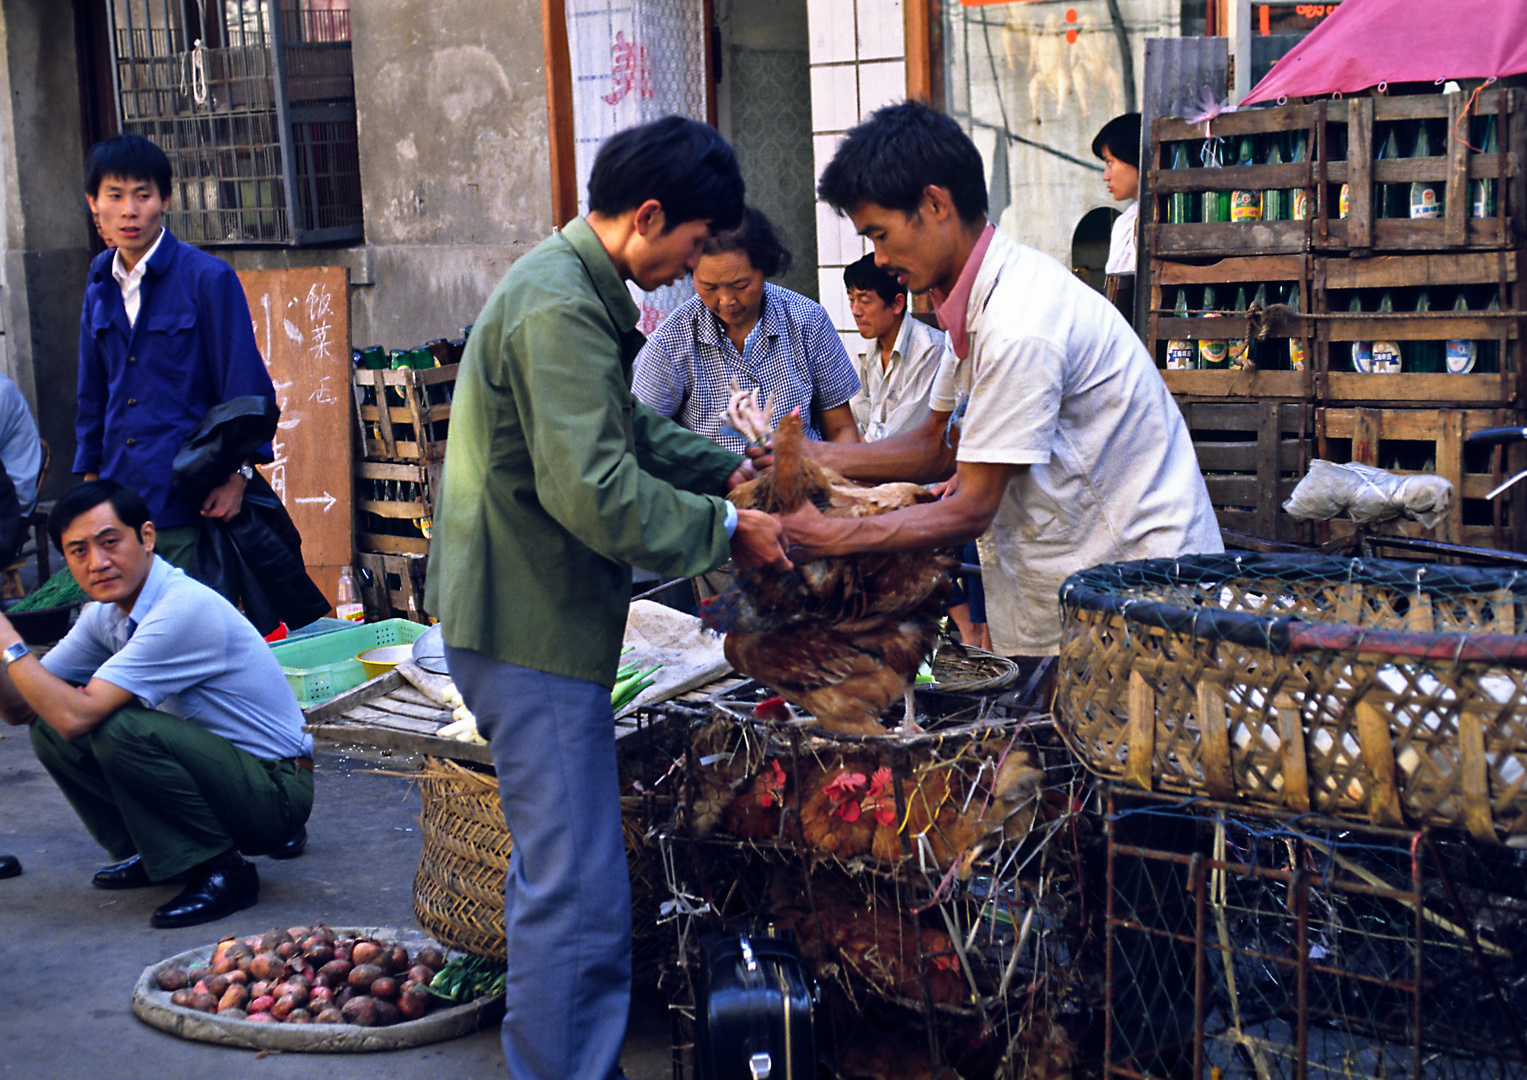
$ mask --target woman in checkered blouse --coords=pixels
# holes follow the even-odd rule
[[[678,307],[654,332],[635,360],[632,389],[637,398],[661,413],[735,451],[742,452],[746,440],[725,425],[724,416],[734,381],[741,389],[759,388],[761,401],[773,396],[775,420],[800,407],[809,437],[842,442],[859,442],[859,433],[848,402],[859,389],[859,378],[826,311],[817,302],[764,280],[788,269],[791,257],[768,218],[750,206],[739,229],[713,236],[705,244],[693,274],[697,295]]]

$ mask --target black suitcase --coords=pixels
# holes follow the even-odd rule
[[[816,990],[792,941],[781,937],[731,934],[702,937],[700,968],[697,979],[695,1072],[698,1080],[813,1080],[817,1063],[813,1019]]]

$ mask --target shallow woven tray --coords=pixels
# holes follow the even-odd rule
[[[385,1027],[367,1027],[345,1024],[303,1024],[251,1023],[172,1005],[171,994],[158,988],[155,978],[162,969],[209,962],[216,943],[183,952],[145,968],[137,981],[132,996],[131,1010],[145,1023],[180,1038],[242,1048],[317,1053],[390,1051],[439,1042],[473,1032],[502,1016],[503,994],[432,1012],[419,1019]],[[390,928],[337,928],[339,935],[376,937],[403,943],[411,953],[434,942],[413,931]]]
[[[965,693],[992,692],[1008,688],[1015,682],[1020,669],[1014,661],[994,653],[971,646],[957,647],[945,644],[936,654],[931,666],[934,682],[930,686],[941,691]]]
[[[1361,816],[1381,825],[1426,824],[1463,829],[1488,842],[1527,834],[1527,574],[1396,561],[1303,556],[1228,554],[1105,565],[1071,576],[1061,590],[1065,619],[1057,698],[1061,730],[1070,746],[1094,772],[1143,788],[1251,802],[1287,809]]]

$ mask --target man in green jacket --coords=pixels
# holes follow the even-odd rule
[[[616,134],[601,147],[589,179],[589,210],[515,263],[475,320],[456,384],[450,441],[429,564],[427,607],[442,619],[450,673],[492,747],[505,816],[514,844],[506,890],[508,970],[502,1042],[510,1076],[543,1080],[607,1080],[618,1075],[630,993],[630,909],[610,699],[631,589],[631,564],[666,575],[693,576],[726,562],[788,568],[777,519],[727,504],[722,494],[753,474],[751,464],[639,404],[630,393],[631,363],[643,341],[626,281],[651,290],[692,270],[704,238],[741,220],[744,186],[731,148],[711,127],[669,117]]]

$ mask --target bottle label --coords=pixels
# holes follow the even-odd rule
[[[1449,373],[1464,374],[1472,371],[1477,360],[1478,342],[1471,340],[1447,340],[1446,345],[1446,369]]]
[[[1397,373],[1401,372],[1401,351],[1399,343],[1386,341],[1374,341],[1371,347],[1371,372],[1382,374]]]
[[[1311,217],[1310,194],[1307,189],[1294,189],[1291,198],[1291,220],[1307,220]]]
[[[1199,359],[1201,368],[1223,368],[1227,366],[1228,362],[1229,343],[1225,340],[1199,340]]]
[[[1338,217],[1344,219],[1348,217],[1349,211],[1350,185],[1344,182],[1340,189],[1338,207]]]
[[[1307,357],[1307,352],[1304,340],[1300,338],[1289,338],[1289,357],[1291,370],[1300,371],[1305,369]]]
[[[359,623],[364,621],[364,605],[358,602],[336,603],[336,614],[339,619]]]
[[[1168,340],[1166,350],[1166,367],[1170,370],[1186,370],[1194,367],[1194,360],[1198,352],[1197,343],[1193,341],[1181,340]]]
[[[1230,217],[1233,222],[1240,222],[1260,220],[1262,216],[1262,208],[1261,193],[1256,191],[1238,190],[1231,193],[1230,202]]]
[[[1441,214],[1443,207],[1438,197],[1436,188],[1428,184],[1412,183],[1410,191],[1410,218],[1435,218]]]
[[[1352,343],[1351,349],[1352,357],[1352,367],[1354,371],[1362,373],[1371,373],[1373,369],[1372,342],[1357,341]]]
[[[1228,342],[1227,354],[1229,366],[1233,369],[1244,369],[1250,366],[1248,359],[1249,343],[1246,339],[1239,339]]]
[[[1493,186],[1489,181],[1475,180],[1471,182],[1471,216],[1475,218],[1486,218],[1495,216],[1495,209],[1493,195]]]

